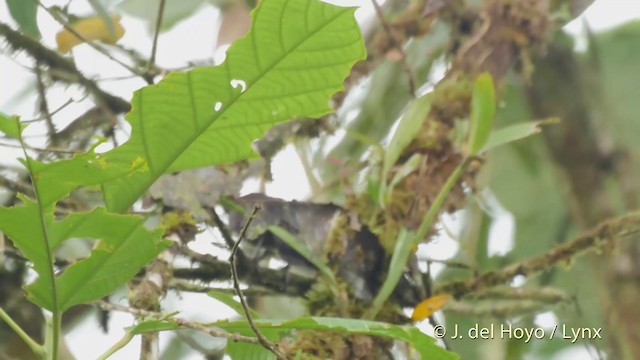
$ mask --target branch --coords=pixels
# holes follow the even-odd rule
[[[69,83],[77,83],[83,85],[96,99],[98,103],[101,103],[107,107],[115,114],[125,113],[131,110],[131,106],[127,101],[119,97],[110,94],[100,89],[94,81],[89,79],[82,74],[72,62],[55,51],[46,47],[39,42],[14,30],[5,24],[0,23],[0,36],[4,37],[8,44],[15,51],[24,51],[37,62],[48,66],[52,72],[59,72],[68,76],[58,77],[56,79],[65,81]]]
[[[254,344],[258,344],[259,342],[257,338],[249,337],[234,333],[230,333],[213,328],[207,327],[199,323],[192,322],[178,317],[169,317],[170,320],[183,327],[193,329],[207,334],[213,337],[225,338],[234,341],[240,341]],[[125,306],[114,304],[104,301],[97,301],[96,304],[102,309],[108,311],[118,311],[128,313],[138,317],[146,317],[158,319],[167,319],[167,315],[161,313],[143,310],[141,309],[133,309]]]
[[[259,209],[260,209],[260,205],[255,205],[253,210],[246,222],[240,233],[238,241],[234,245],[229,259],[234,287],[239,298],[249,325],[252,330],[256,335],[260,344],[265,348],[273,353],[279,360],[287,360],[286,356],[280,352],[276,345],[267,339],[259,330],[252,319],[251,312],[240,287],[236,264],[236,254],[240,244],[245,235],[247,230]]]
[[[536,275],[552,267],[562,264],[569,264],[580,255],[590,252],[596,252],[612,245],[615,240],[635,235],[640,234],[640,212],[633,212],[622,217],[606,221],[587,233],[567,243],[562,244],[541,255],[513,264],[501,269],[487,272],[477,277],[467,280],[454,281],[441,285],[435,293],[450,293],[457,298],[513,281],[514,277],[521,275],[529,277]]]

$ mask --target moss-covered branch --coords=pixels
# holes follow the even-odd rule
[[[633,235],[640,234],[640,212],[633,212],[622,217],[606,221],[587,233],[569,242],[557,246],[543,254],[508,266],[498,270],[490,271],[472,279],[449,282],[438,287],[435,293],[450,293],[457,298],[510,282],[515,277],[519,275],[530,277],[538,274],[546,270],[559,265],[570,265],[580,255],[590,252],[598,252],[613,245],[618,240]]]

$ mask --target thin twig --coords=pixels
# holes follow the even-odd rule
[[[68,154],[72,155],[84,153],[84,151],[76,150],[71,150],[63,149],[52,147],[44,148],[36,147],[25,144],[25,148],[28,150],[45,153],[55,153]],[[3,142],[0,142],[0,146],[15,148],[23,148],[20,145]]]
[[[229,248],[233,248],[235,244],[232,238],[230,231],[226,225],[219,216],[216,211],[214,207],[206,207],[206,209],[211,216],[214,223],[220,232],[224,241]]]
[[[257,337],[260,344],[265,348],[273,353],[279,360],[287,360],[286,356],[280,352],[276,345],[267,339],[259,330],[252,319],[251,312],[245,298],[244,297],[240,285],[236,267],[236,253],[238,250],[239,246],[245,235],[247,230],[256,214],[260,209],[260,205],[255,205],[251,214],[241,231],[237,242],[233,245],[231,255],[229,259],[234,287],[239,298],[249,325],[250,327]]]
[[[74,100],[70,98],[63,104],[54,110],[49,113],[50,118],[71,104],[74,103]],[[47,120],[45,116],[39,116],[41,117],[25,120],[21,119],[22,124],[23,123],[30,123],[39,122],[45,120]]]
[[[158,8],[157,16],[156,20],[155,29],[151,54],[148,65],[147,72],[154,68],[156,58],[157,46],[160,31],[165,7],[166,0],[160,0]]]
[[[407,75],[408,79],[409,90],[412,96],[415,96],[416,92],[416,86],[413,73],[407,61],[407,56],[402,47],[400,41],[396,37],[393,32],[392,28],[384,18],[383,12],[380,6],[376,0],[371,0],[377,16],[392,45],[396,50],[400,52],[401,56],[401,63],[404,70]]]
[[[23,340],[35,354],[41,356],[39,357],[44,357],[45,353],[43,347],[39,344],[26,333],[0,306],[0,320],[2,320]]]
[[[225,338],[234,341],[240,341],[255,344],[259,344],[259,340],[256,338],[246,336],[234,333],[230,333],[214,328],[205,326],[201,324],[177,317],[168,317],[165,314],[139,309],[130,308],[125,306],[114,304],[101,300],[95,303],[102,309],[108,311],[118,311],[128,313],[138,317],[145,317],[157,319],[168,319],[182,327],[193,329],[207,334],[213,337]]]

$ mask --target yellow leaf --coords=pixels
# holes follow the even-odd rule
[[[450,298],[450,294],[439,294],[428,298],[424,300],[415,306],[411,319],[414,321],[420,321],[431,316],[435,312],[441,309],[446,305]]]
[[[111,19],[113,26],[114,32],[111,32],[108,25],[101,16],[94,16],[82,19],[69,25],[74,30],[83,38],[81,39],[65,28],[58,32],[56,36],[56,41],[58,46],[58,50],[62,53],[67,53],[74,47],[82,43],[86,40],[92,41],[97,40],[111,44],[115,43],[124,35],[125,31],[120,22],[121,18],[119,15],[112,15]]]

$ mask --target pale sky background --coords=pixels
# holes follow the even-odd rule
[[[219,13],[213,6],[204,5],[194,14],[160,36],[157,57],[158,65],[165,68],[178,68],[186,65],[188,61],[212,58],[220,20]],[[31,60],[22,54],[12,60],[5,55],[0,55],[0,113],[21,115],[24,120],[37,117],[34,92],[34,77],[21,65],[31,65]],[[100,355],[124,334],[122,328],[132,324],[132,316],[114,312],[110,321],[110,334],[104,334],[100,331],[95,317],[90,317],[68,334],[68,343],[77,359],[93,359]],[[592,30],[601,31],[630,20],[640,18],[640,0],[598,0],[583,15],[566,26],[564,30],[578,37],[584,37],[584,23],[588,23]],[[267,186],[268,195],[288,199],[304,199],[309,191],[306,178],[295,152],[289,147],[276,157],[273,165],[275,181]],[[173,292],[165,302],[166,311],[181,310],[181,317],[199,321],[211,321],[234,315],[231,310],[204,295],[183,294],[183,302]],[[130,74],[85,44],[73,50],[79,68],[89,77],[99,74],[104,77],[118,77]],[[127,32],[120,42],[128,47],[138,49],[146,54],[150,53],[152,39],[145,22],[123,15],[122,23]],[[502,253],[509,249],[513,227],[509,214],[503,211],[499,217],[499,223],[492,228],[490,247],[491,251]],[[140,79],[120,81],[101,81],[102,88],[129,100],[133,91],[145,85]],[[420,249],[421,253],[438,254],[438,258],[448,258],[457,251],[456,241],[444,237]],[[49,96],[50,107],[55,109],[70,97],[79,100],[83,98],[83,91],[75,86],[65,87],[57,85]],[[39,11],[38,22],[46,45],[55,48],[54,37],[60,26],[43,11]],[[136,338],[126,347],[109,359],[126,360],[138,358],[140,339]],[[333,0],[332,3],[363,7],[357,14],[361,20],[372,13],[370,0],[350,1]],[[86,101],[80,106],[69,107],[60,113],[60,119],[73,119],[89,108],[91,104]],[[557,360],[583,358],[588,355],[583,348],[573,348],[556,357]],[[0,145],[0,162],[16,164],[12,160],[20,152]],[[91,10],[87,1],[72,1],[71,11],[79,15],[90,14]],[[538,316],[538,324],[549,328],[558,322],[551,312]],[[33,127],[30,140],[35,145],[43,145],[44,138],[36,136],[45,132],[43,128]],[[4,1],[0,1],[0,22],[13,24]],[[449,217],[444,220],[448,227],[456,229],[456,218]],[[42,1],[46,5],[64,5],[68,1]],[[166,344],[168,334],[162,334],[162,344]],[[126,294],[122,293],[120,299],[126,302]],[[431,327],[424,325],[425,331],[431,332]],[[246,192],[255,190],[247,187]],[[201,359],[196,356],[187,359]],[[157,12],[155,6],[150,11]]]

